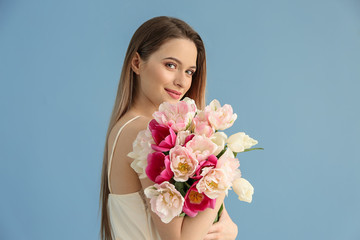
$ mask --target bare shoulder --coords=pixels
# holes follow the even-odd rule
[[[139,132],[146,129],[148,125],[151,120],[150,118],[144,116],[140,116],[135,119],[134,119],[125,126],[119,136],[118,140],[117,145],[121,145],[121,149],[120,154],[124,158],[126,158],[128,163],[133,160],[133,159],[126,157],[128,153],[132,151],[132,144],[135,140]],[[121,122],[119,124],[123,125]]]
[[[129,138],[135,139],[138,133],[143,130],[147,129],[147,127],[149,123],[151,120],[150,118],[144,116],[140,116],[138,117],[127,124],[127,126],[125,126],[123,130],[122,137],[126,139],[131,139]]]

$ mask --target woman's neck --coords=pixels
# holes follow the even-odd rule
[[[152,114],[156,111],[157,111],[159,106],[156,106],[149,101],[148,99],[142,99],[144,98],[139,99],[139,98],[135,100],[130,109],[130,111],[134,112],[137,115],[141,115],[149,118],[153,118]]]

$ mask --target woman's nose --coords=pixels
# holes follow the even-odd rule
[[[186,76],[187,77],[185,72],[179,70],[176,75],[176,76],[174,80],[174,85],[176,85],[180,87],[184,87],[184,84],[186,80]]]

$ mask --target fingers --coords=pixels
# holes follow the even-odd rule
[[[211,234],[207,234],[204,239],[205,240],[217,240],[221,239],[220,233],[209,233]]]
[[[218,222],[212,225],[209,229],[208,233],[205,237],[204,240],[215,240],[219,239],[224,240],[235,240],[238,233],[238,229],[237,225],[233,223],[230,217],[226,211],[224,211],[220,218]]]
[[[224,207],[222,214],[221,215],[222,218],[230,218],[229,214],[228,213]]]
[[[218,223],[213,224],[210,228],[208,232],[208,234],[213,233],[220,232],[222,229],[222,224],[220,222],[216,222]]]

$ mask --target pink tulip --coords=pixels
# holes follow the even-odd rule
[[[240,167],[240,163],[238,159],[234,157],[234,155],[232,151],[228,148],[222,156],[218,159],[217,163],[216,168],[222,169],[225,171],[226,175],[230,180],[232,182],[234,179],[242,177],[241,176],[240,168],[239,170],[238,168]]]
[[[169,154],[171,163],[170,166],[173,173],[174,171],[174,180],[176,181],[183,182],[188,181],[189,177],[193,176],[198,165],[198,162],[194,155],[188,148],[180,146],[181,145],[176,145],[175,147],[171,149]]]
[[[200,135],[204,135],[207,137],[211,137],[214,133],[214,129],[208,120],[208,118],[209,112],[202,111],[198,111],[198,114],[193,118],[194,130],[195,133]]]
[[[187,192],[185,196],[185,200],[183,208],[183,212],[185,212],[188,216],[193,217],[197,215],[199,211],[203,211],[208,208],[210,208],[214,209],[216,201],[216,199],[212,199],[208,197],[203,193],[199,193],[196,187],[197,182],[195,182]]]
[[[194,179],[198,180],[202,178],[203,176],[201,174],[202,169],[206,167],[211,167],[215,168],[217,164],[218,159],[213,155],[211,155],[207,158],[208,159],[201,162],[200,163],[195,173],[195,176],[191,177]]]
[[[188,142],[193,139],[195,135],[193,134],[190,135],[185,138],[185,141],[183,145],[184,147],[187,143]]]
[[[174,104],[167,102],[162,103],[159,107],[159,111],[156,111],[153,115],[157,122],[171,128],[176,132],[182,131],[187,129],[190,125],[193,118],[197,110],[196,105],[194,100],[187,98]]]
[[[164,161],[165,165],[165,169],[163,169],[161,173],[156,177],[155,182],[159,184],[165,181],[169,181],[174,175],[175,174],[171,171],[170,164],[169,156],[166,156]]]
[[[232,109],[231,105],[226,104],[223,106],[221,106],[218,100],[214,99],[209,105],[205,107],[205,112],[207,112],[208,116],[208,120],[212,127],[216,130],[224,130],[232,126],[234,122],[237,118],[237,114],[233,113],[233,109]]]
[[[203,176],[199,181],[196,186],[197,190],[201,193],[203,193],[210,198],[213,199],[217,198],[222,192],[227,192],[227,191],[231,186],[231,179],[226,175],[227,173],[222,169],[210,167],[204,167],[201,173],[202,177]]]
[[[182,210],[184,203],[184,199],[180,193],[176,190],[174,185],[166,181],[160,184],[155,184],[144,189],[144,193],[148,199],[150,197],[151,210],[157,214],[161,219],[165,223],[169,223],[172,219],[180,214]]]
[[[195,155],[196,159],[200,162],[207,159],[208,157],[209,156],[215,152],[217,148],[217,145],[204,135],[195,135],[190,141],[186,143],[186,148],[187,148]]]
[[[166,169],[165,162],[165,154],[164,154],[161,152],[156,152],[149,154],[147,159],[148,163],[148,164],[145,171],[149,179],[155,182],[157,177],[159,176],[164,169]]]
[[[150,129],[152,135],[155,142],[156,143],[151,145],[152,149],[159,152],[166,152],[170,150],[170,149],[174,147],[176,140],[176,134],[173,129],[172,129],[167,126],[162,125],[158,123],[154,118],[149,124],[149,131]]]
[[[184,131],[180,131],[178,132],[176,137],[176,141],[175,145],[185,146],[186,143],[192,139],[195,135],[190,132],[191,131],[188,130]]]

